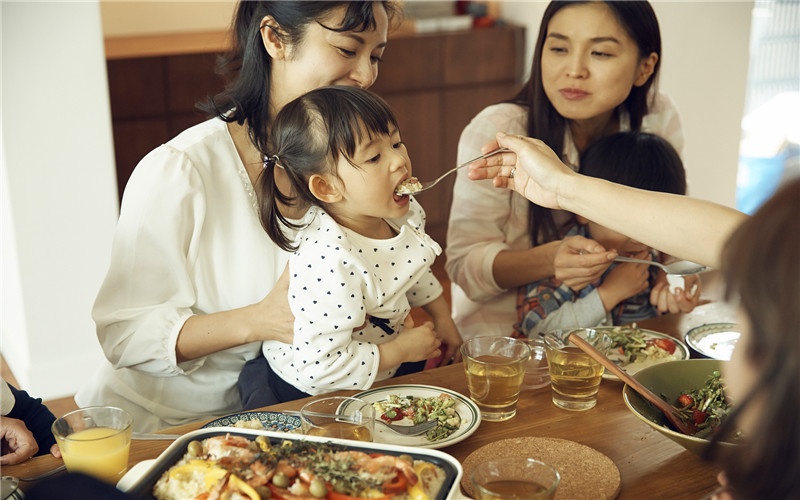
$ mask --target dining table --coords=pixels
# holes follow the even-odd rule
[[[616,380],[604,379],[600,385],[597,405],[588,411],[569,411],[556,407],[552,402],[550,386],[520,392],[516,415],[509,420],[497,422],[482,421],[477,430],[465,439],[440,449],[463,463],[471,453],[494,442],[515,437],[546,437],[572,441],[593,449],[610,458],[619,470],[621,480],[617,498],[622,499],[658,498],[695,499],[707,498],[718,486],[716,478],[719,468],[664,436],[639,420],[625,404],[622,394],[624,384]],[[691,328],[705,324],[721,322],[733,322],[733,311],[722,302],[708,302],[685,314],[666,314],[638,323],[639,327],[670,335],[681,340]],[[402,384],[419,384],[446,388],[464,395],[469,395],[463,364],[456,363],[378,382],[374,387]],[[2,476],[30,477],[58,467],[63,461],[45,454],[20,464],[2,467]],[[155,459],[172,443],[168,440],[133,440],[130,448],[129,467],[146,460]],[[221,416],[209,415],[207,419],[159,431],[168,434],[186,434]],[[286,410],[299,410],[310,398],[264,407],[258,411],[280,412]],[[339,391],[333,394],[352,395],[358,391]],[[33,483],[23,482],[20,487],[23,491]],[[692,350],[691,357],[704,357]]]

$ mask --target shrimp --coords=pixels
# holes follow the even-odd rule
[[[375,457],[369,455],[363,452],[355,451],[343,451],[332,454],[334,459],[351,459],[359,470],[371,475],[384,475],[390,477],[397,470],[403,473],[410,485],[416,484],[418,480],[412,464],[408,461],[397,456],[389,455],[383,455]]]
[[[208,457],[213,460],[219,460],[225,457],[230,457],[236,459],[251,461],[255,459],[255,452],[251,446],[251,441],[245,437],[226,435],[224,436],[217,436],[209,438],[204,442],[204,446],[208,453]]]

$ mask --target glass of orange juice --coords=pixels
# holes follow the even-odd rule
[[[310,402],[303,406],[300,411],[301,424],[303,431],[307,435],[312,435],[369,442],[373,440],[375,421],[375,410],[371,404],[360,399],[351,397],[334,396],[318,399]]]
[[[83,408],[66,414],[55,421],[52,425],[52,430],[60,449],[68,472],[81,472],[111,483],[117,483],[127,471],[132,429],[132,416],[127,412],[119,408],[107,406],[96,406]]]

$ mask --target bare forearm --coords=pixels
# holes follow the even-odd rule
[[[562,208],[586,217],[601,225],[629,236],[666,253],[718,268],[720,253],[730,234],[747,216],[733,209],[707,201],[683,196],[641,190],[579,175],[570,175],[558,191],[558,202]]]
[[[206,356],[223,350],[241,345],[257,340],[254,335],[255,312],[251,306],[242,308],[205,315],[196,315],[191,317],[184,323],[177,340],[176,348],[177,360],[181,362]]]
[[[501,288],[510,289],[529,283],[547,278],[555,274],[554,264],[556,248],[559,242],[555,241],[522,251],[509,250],[498,253],[494,260],[492,269],[495,281]]]

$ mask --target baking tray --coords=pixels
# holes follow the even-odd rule
[[[149,500],[154,498],[151,492],[155,484],[162,475],[185,455],[189,443],[194,440],[203,440],[208,438],[227,434],[241,436],[252,439],[260,435],[268,436],[272,442],[287,440],[297,441],[301,440],[339,444],[350,450],[368,452],[378,452],[390,455],[409,455],[416,459],[426,460],[442,468],[447,476],[435,500],[451,500],[460,497],[460,484],[463,473],[461,465],[455,458],[443,452],[436,450],[376,443],[360,442],[322,437],[290,434],[279,432],[246,429],[231,427],[216,427],[196,430],[182,436],[172,443],[138,479],[127,490],[128,494],[135,498]]]

